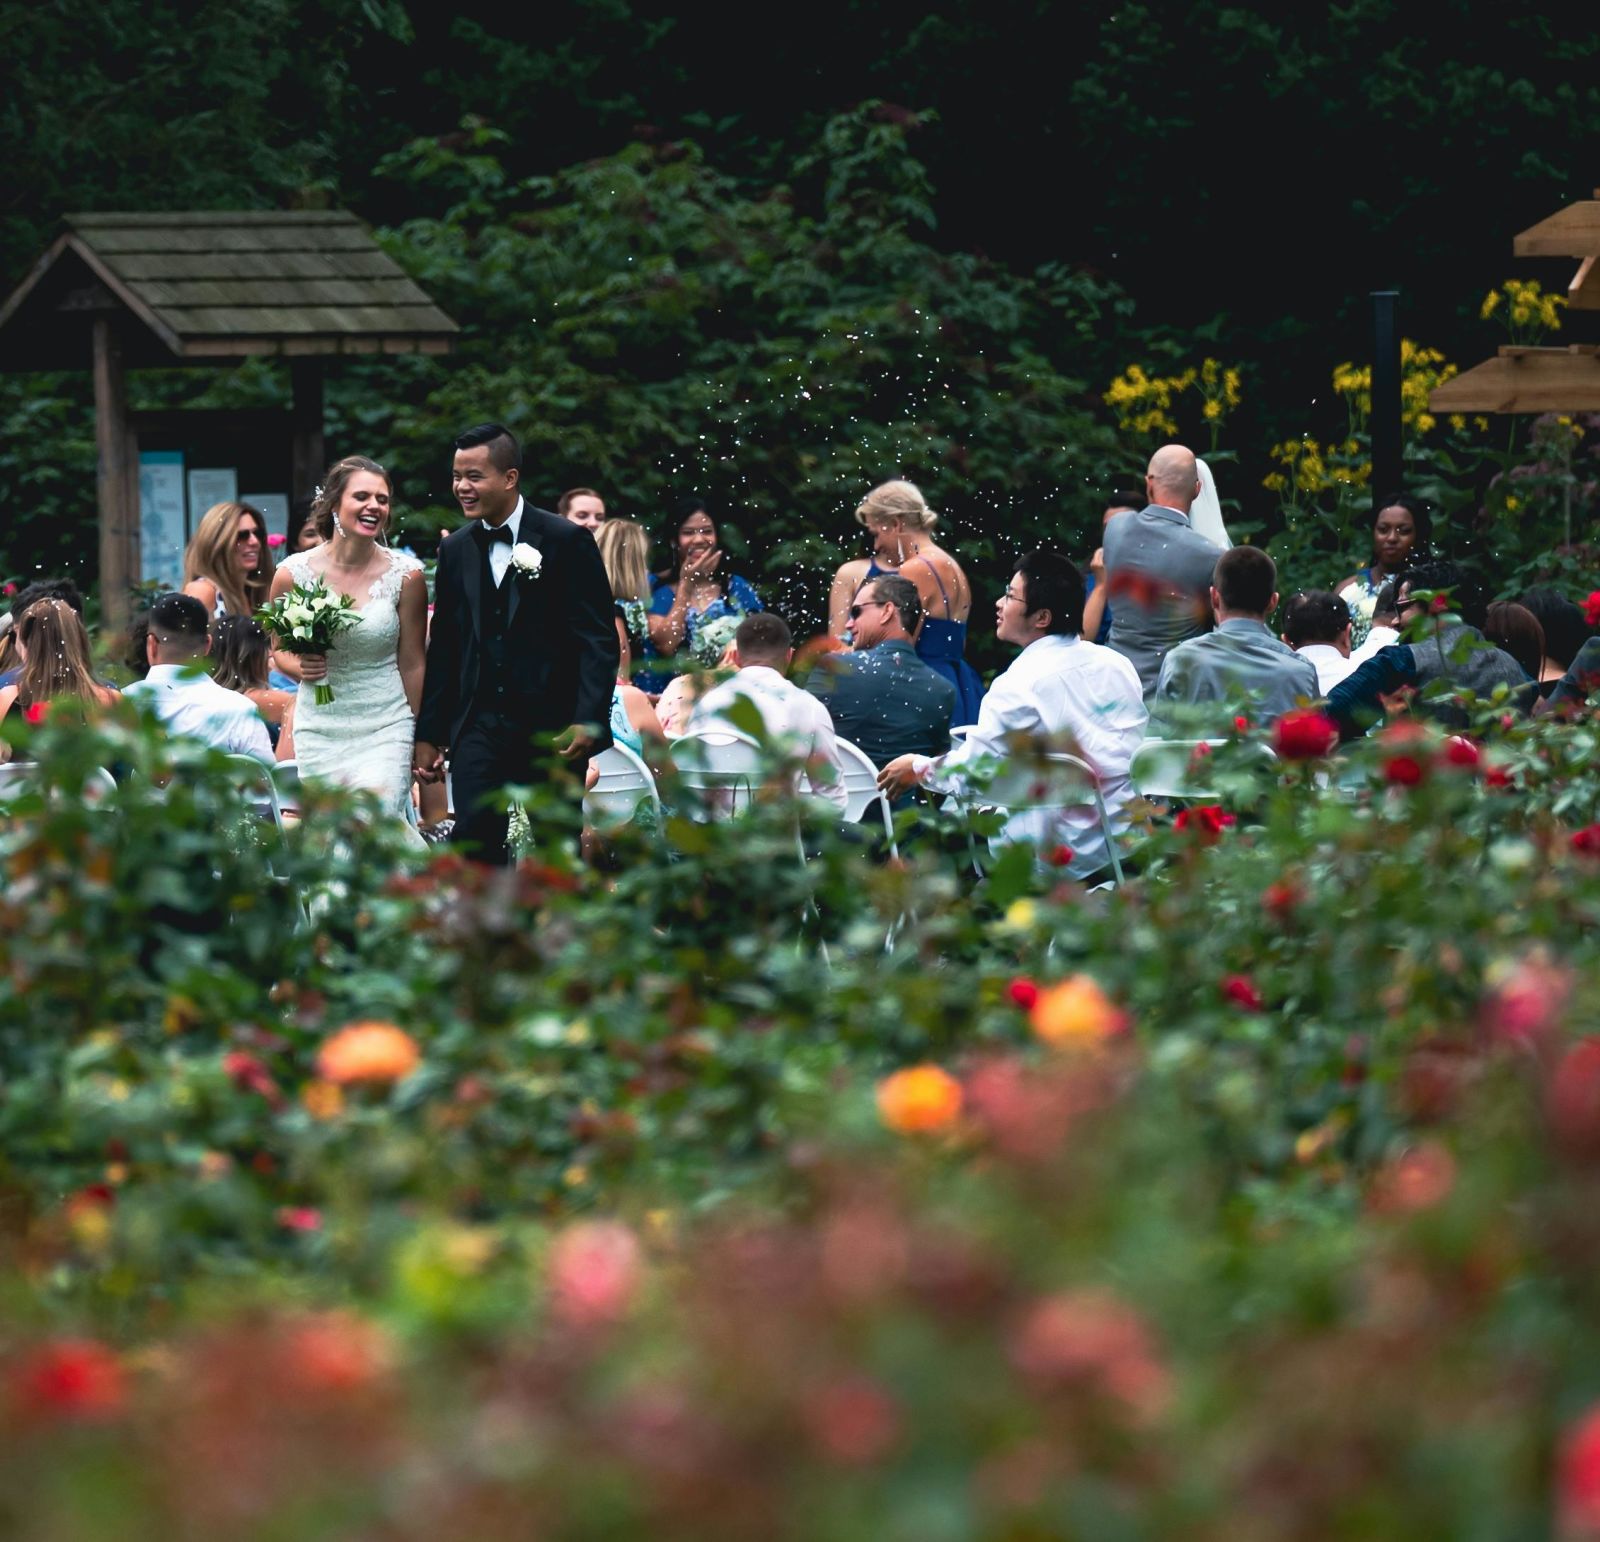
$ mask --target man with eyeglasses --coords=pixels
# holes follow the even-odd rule
[[[878,785],[893,798],[919,785],[938,792],[962,792],[975,769],[988,763],[1001,769],[1029,744],[1069,747],[1093,768],[1114,831],[1126,826],[1125,807],[1132,795],[1128,772],[1132,757],[1145,735],[1147,716],[1138,671],[1122,654],[1080,638],[1085,596],[1083,579],[1075,564],[1060,554],[1040,551],[1022,559],[996,606],[996,636],[1022,652],[994,682],[983,700],[977,724],[961,744],[942,756],[902,755],[883,768]],[[1024,841],[1052,850],[1067,847],[1066,874],[1084,879],[1106,865],[1108,855],[1097,812],[1076,795],[1059,808],[1033,808],[1011,815],[994,845]]]
[[[805,682],[805,688],[826,706],[839,736],[853,743],[879,767],[902,754],[938,755],[950,747],[949,728],[956,701],[955,686],[917,657],[914,644],[922,613],[916,586],[907,579],[887,574],[862,583],[849,609],[851,653],[822,655]]]
[[[1488,642],[1481,630],[1486,608],[1485,590],[1474,574],[1448,560],[1430,560],[1410,566],[1400,577],[1396,604],[1402,633],[1415,639],[1382,647],[1329,692],[1326,713],[1338,724],[1342,740],[1359,736],[1385,712],[1385,699],[1409,688],[1417,692],[1427,715],[1449,728],[1468,727],[1468,714],[1452,697],[1464,692],[1480,703],[1489,700],[1500,685],[1508,688],[1512,704],[1525,713],[1537,698],[1537,688],[1514,658]]]

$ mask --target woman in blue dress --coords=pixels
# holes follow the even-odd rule
[[[641,653],[646,666],[635,674],[636,683],[647,691],[659,692],[678,671],[669,663],[663,668],[651,661],[666,661],[694,652],[699,628],[725,617],[740,617],[765,608],[749,581],[728,572],[726,558],[718,544],[716,527],[703,501],[692,497],[679,504],[670,569],[654,577],[647,638]]]
[[[952,726],[976,722],[983,689],[977,671],[963,658],[973,591],[958,562],[934,543],[931,533],[938,519],[917,487],[909,481],[894,480],[876,487],[857,508],[856,519],[874,535],[874,566],[891,567],[916,586],[925,616],[916,644],[917,656],[956,686],[956,701],[952,714]]]

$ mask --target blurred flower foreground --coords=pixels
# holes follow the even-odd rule
[[[1422,1538],[1600,1536],[1600,975],[1600,775],[1591,720],[1518,726],[1489,703],[1467,737],[1420,727],[1371,739],[1335,763],[1315,722],[1291,725],[1269,770],[1248,728],[1206,757],[1207,802],[1149,828],[1123,888],[1088,894],[1045,864],[1001,860],[973,893],[966,846],[940,815],[910,820],[894,863],[819,829],[798,862],[790,809],[761,801],[738,829],[683,816],[614,833],[603,861],[579,864],[562,799],[529,810],[540,861],[500,875],[395,853],[358,805],[316,802],[288,841],[250,817],[221,766],[115,721],[96,731],[52,718],[17,735],[41,773],[0,827],[0,1532],[33,1539],[747,1539]],[[102,764],[130,770],[104,799],[82,791]]]

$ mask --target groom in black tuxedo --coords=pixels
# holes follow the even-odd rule
[[[527,784],[538,779],[535,736],[558,734],[555,749],[582,777],[588,758],[610,744],[610,704],[620,662],[612,594],[594,538],[585,528],[526,504],[520,493],[521,452],[515,437],[499,424],[484,424],[456,439],[452,489],[469,523],[442,541],[435,580],[435,599],[413,765],[420,780],[438,781],[449,752],[457,823],[453,837],[484,862],[507,864],[507,805],[495,794],[508,783]]]

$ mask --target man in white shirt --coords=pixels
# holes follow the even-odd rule
[[[819,700],[784,678],[793,656],[791,632],[782,618],[770,612],[758,612],[745,617],[734,636],[733,659],[739,673],[699,698],[687,724],[691,733],[720,728],[742,731],[726,715],[735,702],[746,701],[758,711],[767,737],[805,762],[798,775],[797,789],[821,797],[843,812],[847,801],[843,783],[843,769],[831,716]]]
[[[181,593],[170,593],[159,597],[150,610],[146,655],[150,667],[146,678],[124,687],[124,698],[146,706],[173,733],[196,739],[224,752],[248,755],[270,765],[274,757],[266,725],[255,705],[246,696],[218,685],[205,671],[203,662],[211,647],[206,610],[199,600]]]
[[[1324,697],[1356,667],[1350,656],[1351,616],[1347,602],[1331,591],[1303,591],[1292,596],[1283,606],[1281,640],[1314,665],[1317,674],[1319,693]]]
[[[1012,753],[1011,738],[1024,735],[1039,739],[1070,738],[1067,746],[1094,768],[1114,832],[1126,826],[1123,810],[1132,796],[1128,773],[1131,758],[1145,735],[1147,716],[1139,674],[1127,657],[1079,637],[1085,600],[1083,578],[1073,563],[1057,553],[1038,552],[1021,560],[995,610],[998,639],[1022,649],[1020,656],[994,681],[982,702],[978,722],[962,744],[938,758],[904,754],[881,771],[878,785],[893,797],[918,784],[942,793],[964,790],[967,768],[986,759],[1004,763]],[[1109,858],[1093,805],[1075,803],[1065,808],[1012,815],[1000,839],[1068,845],[1073,853],[1066,872],[1083,878],[1103,867]]]

